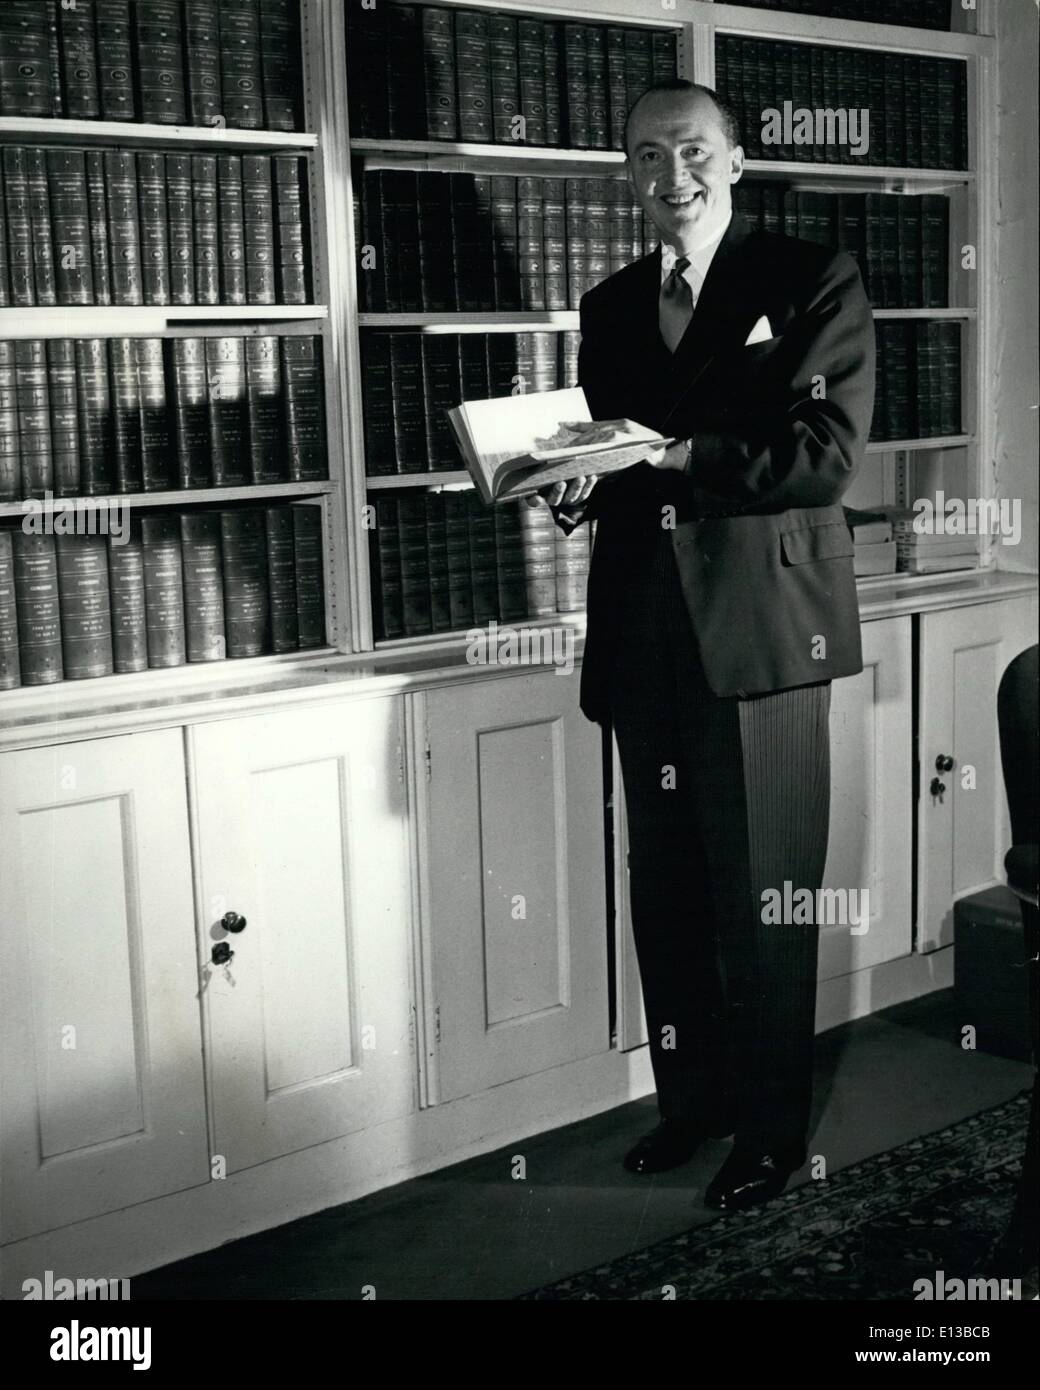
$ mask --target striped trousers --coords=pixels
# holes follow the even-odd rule
[[[627,805],[632,918],[661,1117],[704,1121],[709,1129],[735,1130],[737,1145],[764,1152],[779,1146],[799,1148],[806,1142],[810,1114],[818,935],[817,926],[762,923],[763,891],[820,887],[826,857],[829,809],[829,682],[742,699],[717,697],[709,690],[683,598],[668,533],[658,529],[634,544],[615,644],[610,700]]]

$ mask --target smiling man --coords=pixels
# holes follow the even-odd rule
[[[660,233],[661,247],[592,289],[582,300],[579,378],[595,419],[587,438],[606,434],[622,416],[681,441],[600,482],[579,476],[545,494],[564,530],[595,517],[598,527],[591,568],[581,702],[589,718],[614,726],[628,810],[630,896],[661,1122],[624,1160],[630,1172],[654,1173],[686,1162],[706,1137],[735,1135],[732,1153],[705,1193],[708,1206],[744,1208],[777,1194],[805,1160],[810,1110],[818,928],[762,922],[763,893],[820,886],[828,846],[830,681],[863,669],[851,543],[839,501],[861,461],[873,410],[874,337],[871,313],[854,260],[815,244],[752,231],[732,207],[732,188],[743,173],[743,153],[733,112],[709,89],[676,79],[651,88],[632,106],[626,131],[628,182]]]

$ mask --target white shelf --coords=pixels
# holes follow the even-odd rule
[[[366,487],[368,491],[414,487],[422,487],[428,490],[439,490],[445,487],[454,489],[473,486],[472,479],[467,471],[462,470],[454,471],[428,471],[410,474],[371,476],[366,477]]]
[[[0,116],[0,145],[18,143],[132,147],[160,145],[167,147],[219,152],[238,150],[258,153],[314,150],[318,147],[318,137],[313,133],[182,126],[140,122],[77,120],[58,118],[26,118]]]
[[[975,436],[970,434],[889,441],[870,441],[865,451],[869,454],[880,454],[898,451],[913,451],[947,449],[967,446],[975,443]]]
[[[359,326],[388,328],[410,327],[429,332],[465,333],[492,330],[502,332],[529,332],[539,329],[576,330],[579,326],[579,312],[565,311],[452,312],[440,313],[362,313],[358,315]]]
[[[325,481],[297,482],[172,490],[168,491],[36,499],[32,503],[32,514],[46,515],[67,511],[95,511],[117,506],[144,508],[255,501],[259,504],[265,501],[299,497],[318,496],[334,492],[336,485],[333,481]],[[27,516],[27,501],[0,502],[0,518]]]
[[[261,323],[317,322],[328,318],[328,306],[322,305],[249,304],[239,305],[43,306],[0,309],[0,339],[20,339],[54,337],[157,336],[173,325],[198,323],[228,325]]]
[[[914,319],[972,320],[977,318],[977,309],[962,307],[934,307],[932,308],[876,308],[872,310],[874,319],[883,320]]]

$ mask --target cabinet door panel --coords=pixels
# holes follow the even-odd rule
[[[831,799],[828,853],[823,882],[824,889],[846,890],[861,909],[865,891],[870,910],[864,921],[820,928],[819,979],[825,980],[910,954],[912,947],[912,722],[911,619],[903,616],[862,625],[864,669],[859,675],[832,682],[831,725]]]
[[[998,684],[1009,662],[1036,639],[1036,602],[1031,596],[927,614],[921,616],[919,783],[918,812],[918,950],[930,951],[953,941],[953,904],[957,898],[1004,880],[1003,858],[1011,841],[1000,757],[997,705]],[[947,772],[937,772],[936,757],[952,757],[954,766]],[[945,785],[941,800],[930,789],[936,777]]]
[[[3,1238],[9,1240],[76,1221],[209,1180],[182,735],[173,730],[7,754],[0,758],[0,912],[3,960]]]
[[[215,1149],[232,1171],[354,1131],[409,1111],[416,1101],[411,1039],[411,981],[408,936],[410,897],[399,707],[394,701],[355,701],[341,706],[215,723],[193,730],[191,771],[197,809],[204,988]],[[246,929],[230,935],[219,924],[228,909],[245,916]],[[235,954],[226,967],[210,963],[212,946],[226,940]]]
[[[437,1098],[445,1101],[607,1049],[608,1023],[601,741],[598,728],[588,723],[576,708],[574,682],[549,673],[500,679],[425,696],[430,757],[425,856],[439,1041],[437,1048]]]

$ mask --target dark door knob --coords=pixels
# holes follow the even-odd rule
[[[942,773],[951,771],[954,765],[954,760],[952,756],[941,754],[935,758],[935,767],[937,772]]]
[[[221,919],[221,927],[229,933],[238,933],[245,929],[247,925],[247,919],[234,911],[227,911]]]
[[[224,965],[229,963],[235,953],[230,946],[225,940],[214,944],[211,950],[211,959],[214,965]]]
[[[937,777],[932,779],[930,786],[930,791],[933,798],[938,797],[941,804],[946,789],[945,784]]]

